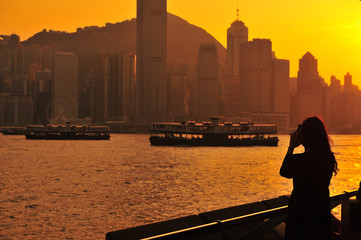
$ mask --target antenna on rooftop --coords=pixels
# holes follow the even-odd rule
[[[239,19],[239,2],[237,2],[237,10],[236,8],[237,16],[237,22]]]

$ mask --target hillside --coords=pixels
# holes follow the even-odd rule
[[[23,42],[24,45],[35,44],[42,46],[48,45],[52,43],[57,43],[61,51],[68,51],[73,52],[79,56],[79,71],[80,75],[84,75],[91,69],[94,62],[94,57],[96,53],[102,50],[107,50],[116,52],[127,51],[136,52],[136,18],[119,23],[107,24],[103,27],[86,27],[73,33],[50,31],[43,31],[36,34],[27,40]],[[216,43],[220,61],[225,62],[226,56],[226,49],[212,36],[203,29],[189,23],[181,18],[169,13],[168,14],[168,28],[167,34],[168,42],[167,53],[168,63],[176,62],[192,63],[196,62],[199,46],[203,43]]]

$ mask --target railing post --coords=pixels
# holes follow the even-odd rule
[[[221,220],[217,220],[217,224],[218,222],[217,226],[219,230],[218,238],[216,239],[223,240],[224,238],[224,228],[223,224]]]
[[[349,206],[350,201],[349,198],[345,198],[341,200],[341,223],[342,235],[341,233],[342,239],[348,239],[349,235],[350,228],[349,221],[350,211],[349,213],[350,208],[350,204]]]

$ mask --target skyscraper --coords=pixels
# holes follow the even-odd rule
[[[344,92],[351,92],[352,90],[352,74],[351,76],[348,72],[347,75],[344,76]]]
[[[197,69],[197,78],[198,112],[198,116],[200,120],[208,120],[208,119],[219,115],[220,101],[220,93],[219,70],[218,56],[217,49],[215,44],[205,44],[200,46],[198,54]]]
[[[248,29],[243,22],[239,21],[237,13],[237,20],[233,22],[227,32],[227,52],[226,75],[226,84],[225,113],[228,118],[233,119],[237,119],[245,121],[275,123],[281,128],[289,125],[289,88],[290,84],[289,73],[289,61],[285,60],[277,59],[272,51],[272,43],[270,39],[254,39],[248,42]]]
[[[247,43],[248,41],[248,29],[243,22],[237,19],[237,20],[233,22],[229,28],[227,30],[227,73],[226,71],[227,76],[239,76],[240,74],[240,63],[241,45]]]
[[[250,112],[256,115],[260,115],[264,112],[273,112],[272,106],[273,74],[272,76],[273,69],[272,42],[268,39],[253,39],[242,51],[243,53],[241,57],[241,64],[240,101],[241,99],[240,108],[242,113]]]
[[[237,20],[232,23],[230,28],[228,28],[227,33],[227,51],[226,74],[226,89],[225,110],[227,116],[237,116],[239,113],[239,104],[240,98],[239,94],[240,82],[241,55],[242,45],[248,44],[248,29],[242,21],[238,20],[238,13],[237,15]]]
[[[298,91],[299,93],[308,94],[319,94],[321,93],[322,85],[322,81],[317,69],[318,67],[317,59],[309,52],[307,52],[299,61],[298,82]]]
[[[94,114],[92,118],[94,122],[101,123],[111,120],[112,121],[117,121],[132,118],[134,113],[134,92],[135,76],[134,72],[135,66],[135,56],[128,52],[118,53],[106,52],[102,51],[97,54],[94,69],[94,78],[95,82],[94,95]]]
[[[297,112],[298,116],[296,118],[297,122],[301,122],[308,117],[314,115],[320,116],[325,120],[326,114],[326,108],[325,95],[323,87],[323,79],[319,75],[317,68],[317,60],[309,51],[299,60],[298,83]]]
[[[54,74],[52,88],[52,96],[54,100],[54,108],[52,113],[53,117],[56,121],[67,121],[74,120],[78,118],[78,57],[74,53],[70,52],[56,52],[54,60]],[[69,116],[72,119],[68,119]]]
[[[167,92],[166,69],[167,29],[167,4],[166,0],[137,0],[137,61],[136,102],[136,119],[138,123],[151,123],[157,121],[167,121]]]

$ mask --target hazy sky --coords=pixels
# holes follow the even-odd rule
[[[330,75],[334,75],[343,82],[344,75],[348,72],[353,75],[353,82],[361,86],[361,1],[357,0],[221,0],[168,0],[168,11],[184,19],[193,24],[203,28],[211,34],[226,47],[226,30],[236,18],[236,10],[239,6],[239,17],[249,29],[249,38],[270,38],[277,57],[291,60],[291,77],[296,76],[298,69],[298,61],[308,50],[318,59],[320,75],[329,83]],[[0,34],[7,34],[16,33],[24,40],[43,29],[49,29],[73,32],[79,27],[94,25],[104,26],[107,21],[113,23],[136,17],[136,0],[18,0],[0,0]]]

